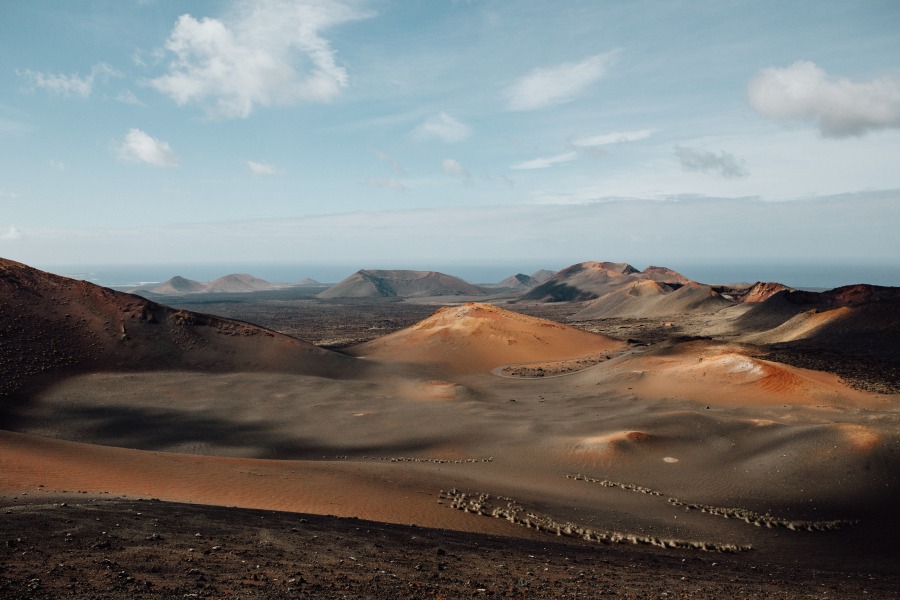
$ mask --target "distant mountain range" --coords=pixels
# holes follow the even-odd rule
[[[517,290],[526,291],[540,284],[554,274],[550,270],[539,270],[531,275],[519,274],[513,275],[495,284],[474,285],[454,276],[434,271],[392,270],[367,270],[363,269],[331,287],[309,278],[293,283],[273,283],[248,274],[230,274],[208,282],[198,282],[177,275],[162,283],[131,288],[124,291],[141,295],[179,296],[193,294],[244,293],[277,290],[301,287],[328,287],[317,296],[324,299],[335,298],[405,298],[447,296],[485,296],[502,291]]]
[[[709,315],[720,313],[731,321],[736,337],[750,343],[764,345],[802,344],[835,351],[849,346],[861,355],[877,349],[884,355],[896,353],[894,337],[900,328],[897,318],[900,289],[867,285],[847,286],[823,292],[794,290],[780,283],[762,282],[751,284],[709,285],[694,281],[672,269],[653,265],[641,271],[627,263],[590,261],[572,265],[557,272],[543,270],[530,274],[517,273],[495,284],[474,285],[454,276],[434,271],[392,270],[361,270],[320,292],[317,297],[323,299],[353,298],[394,299],[438,298],[487,301],[500,299],[517,303],[578,302],[581,307],[569,317],[573,322],[609,319],[658,319],[675,320],[684,315]],[[247,293],[300,287],[321,288],[326,285],[310,279],[292,283],[272,283],[247,274],[232,274],[207,282],[198,282],[178,276],[156,285],[128,290],[149,297]]]
[[[174,277],[162,283],[151,286],[142,286],[129,289],[130,293],[142,294],[146,293],[160,295],[179,295],[207,293],[242,293],[275,290],[291,287],[305,287],[322,286],[322,284],[314,280],[307,278],[295,283],[272,283],[248,274],[230,274],[208,282],[199,282],[179,276]]]

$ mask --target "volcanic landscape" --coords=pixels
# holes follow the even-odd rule
[[[625,263],[589,262],[480,285],[431,271],[362,270],[333,286],[310,280],[276,285],[244,274],[201,283],[178,277],[156,286],[116,291],[0,259],[0,596],[7,598],[133,598],[454,597],[883,598],[900,596],[900,518],[900,288],[857,285],[822,291],[796,290],[776,282],[704,285],[663,266],[639,270]]]

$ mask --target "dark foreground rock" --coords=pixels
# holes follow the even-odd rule
[[[766,564],[751,554],[733,556],[639,547],[599,546],[553,539],[535,541],[375,523],[362,520],[149,501],[64,499],[25,502],[21,498],[0,500],[0,597],[7,599],[30,598],[76,599],[135,598],[452,598],[475,597],[518,598],[890,598],[900,597],[900,576],[895,572],[842,572],[805,566]]]

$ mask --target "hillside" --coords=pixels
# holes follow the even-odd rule
[[[662,267],[650,267],[642,273],[627,263],[597,262],[582,262],[563,269],[521,297],[521,300],[554,302],[591,300],[599,298],[621,287],[641,281],[651,280],[662,283],[680,285],[691,281],[679,273]]]
[[[406,298],[440,296],[479,296],[485,294],[484,290],[455,277],[434,271],[388,270],[360,270],[332,287],[319,294],[318,298]]]
[[[530,277],[539,283],[543,283],[544,282],[555,274],[557,272],[551,270],[543,269],[539,269],[530,275]]]
[[[141,287],[128,290],[133,293],[148,293],[158,295],[177,295],[211,293],[243,293],[281,289],[289,286],[285,284],[268,282],[249,274],[230,274],[208,282],[199,282],[176,276],[160,284],[150,287]],[[311,279],[294,285],[317,285]]]
[[[529,290],[540,284],[541,282],[526,274],[519,273],[508,277],[497,283],[486,286],[487,287],[501,289],[510,289]]]
[[[216,371],[242,370],[285,371],[318,375],[337,375],[351,366],[352,359],[320,349],[310,344],[246,323],[168,308],[140,297],[40,271],[12,261],[0,259],[0,297],[4,301],[0,315],[0,396],[10,394],[38,379],[51,379],[67,373],[102,370],[115,371],[139,371],[174,368]]]
[[[745,340],[752,343],[771,345],[783,344],[858,356],[876,355],[881,360],[900,360],[897,340],[900,336],[900,288],[858,284],[821,292],[795,291],[782,290],[760,303],[735,321],[735,331],[745,333]]]
[[[285,288],[285,284],[277,284],[269,282],[248,274],[230,274],[217,279],[206,284],[204,292],[209,293],[239,293]]]
[[[660,318],[689,313],[711,313],[734,304],[708,286],[695,283],[686,284],[676,289],[653,280],[643,280],[615,290],[594,301],[573,316],[574,320],[585,320],[609,318]]]
[[[614,352],[624,347],[623,343],[603,335],[595,334],[557,323],[508,311],[488,304],[468,303],[463,306],[442,308],[432,316],[410,327],[349,349],[350,354],[385,361],[435,365],[447,373],[466,373],[489,372],[493,369],[508,364],[556,361],[577,358],[593,354]]]

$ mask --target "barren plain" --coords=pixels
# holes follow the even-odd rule
[[[284,291],[169,299],[173,308],[2,261],[2,365],[6,382],[0,415],[0,592],[5,597],[460,597],[898,597],[897,503],[900,498],[900,406],[891,373],[868,361],[867,339],[885,365],[896,367],[896,317],[894,289],[741,302],[725,291],[700,290],[716,302],[671,313],[604,285],[633,285],[619,277],[640,277],[619,264],[591,263],[577,270],[578,300],[558,298],[554,302],[493,293],[488,304],[455,297],[400,299],[317,299]],[[611,292],[621,316],[583,319]],[[837,369],[851,353],[860,365],[850,378]],[[564,279],[549,279],[552,294],[570,294]],[[828,357],[806,369],[803,356]]]

